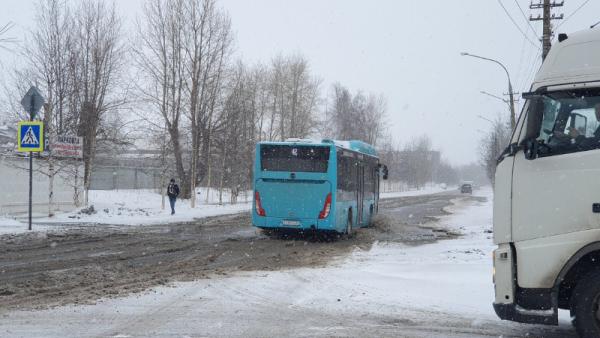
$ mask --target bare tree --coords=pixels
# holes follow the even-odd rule
[[[458,172],[456,168],[446,161],[441,161],[438,168],[437,173],[434,177],[434,181],[438,183],[453,184],[459,184],[459,179]]]
[[[260,122],[256,119],[256,102],[260,84],[256,80],[255,73],[247,69],[242,62],[238,62],[236,66],[231,73],[226,90],[226,97],[220,119],[221,123],[216,143],[220,152],[219,156],[221,160],[219,174],[219,200],[222,204],[222,193],[225,188],[229,189],[232,203],[236,203],[238,197],[242,190],[251,189],[252,166],[254,153],[253,148],[260,135],[257,131],[257,126]]]
[[[43,91],[46,101],[41,117],[45,125],[45,133],[52,144],[56,135],[72,135],[77,134],[84,137],[84,165],[83,180],[86,204],[95,153],[100,142],[114,142],[121,139],[119,132],[120,117],[108,118],[110,114],[116,115],[119,108],[123,103],[118,82],[123,61],[120,22],[113,3],[112,7],[102,0],[91,0],[81,3],[77,7],[61,0],[40,1],[36,7],[36,25],[24,46],[22,52],[26,61],[23,68],[15,70],[13,87],[8,94],[13,102],[19,102],[18,97],[24,93],[29,85],[36,85]],[[54,176],[62,171],[61,165],[71,165],[64,161],[56,161],[51,152],[44,159],[48,165],[40,163],[40,168],[48,171],[44,174],[49,177],[49,214],[52,214]]]
[[[4,25],[0,27],[0,48],[10,51],[9,47],[8,46],[17,42],[18,41],[14,38],[6,35],[14,26],[14,23],[10,22],[9,22]]]
[[[352,118],[352,95],[349,90],[338,83],[335,83],[332,87],[327,110],[326,111],[328,122],[323,124],[329,128],[324,132],[331,135],[332,137],[344,140],[359,139],[354,136],[355,122]]]
[[[62,133],[66,131],[75,131],[77,127],[75,109],[69,105],[73,98],[75,79],[74,67],[77,62],[76,42],[74,18],[69,7],[63,1],[57,0],[40,1],[37,7],[36,22],[36,29],[31,33],[30,42],[25,44],[23,54],[28,62],[25,72],[35,75],[27,83],[36,83],[44,91],[46,100],[45,115],[47,136],[53,133]]]
[[[483,137],[479,151],[481,165],[485,168],[486,174],[489,180],[493,185],[495,181],[495,174],[497,162],[498,159],[503,150],[507,147],[510,141],[512,130],[510,123],[499,118],[493,121],[492,129]]]
[[[395,178],[404,181],[410,186],[419,189],[425,186],[426,183],[434,181],[434,173],[440,162],[440,153],[433,150],[431,142],[428,136],[424,135],[412,139],[401,148],[403,149],[393,151],[393,156],[387,155],[384,158],[391,157],[394,167],[389,168]]]
[[[81,113],[78,121],[79,135],[84,136],[84,171],[83,178],[85,193],[85,204],[88,205],[88,196],[94,160],[98,145],[99,137],[108,136],[107,131],[112,129],[103,130],[102,122],[109,113],[116,114],[118,110],[125,102],[119,87],[119,78],[124,60],[124,47],[122,40],[121,20],[116,12],[115,4],[109,5],[103,0],[92,0],[81,3],[74,13],[76,33],[75,44],[77,52],[76,63],[74,67],[77,80],[75,84],[74,106],[79,107]]]
[[[333,85],[328,106],[326,113],[328,121],[327,125],[332,127],[324,132],[332,133],[335,138],[348,140],[353,139],[361,140],[371,144],[376,145],[384,135],[385,131],[386,101],[383,96],[367,95],[360,91],[353,95],[347,88],[338,83]]]
[[[16,98],[24,93],[29,85],[36,85],[43,91],[46,101],[43,111],[41,113],[45,127],[45,134],[51,142],[57,134],[73,131],[74,124],[73,111],[69,105],[73,95],[74,75],[72,71],[72,66],[75,62],[74,45],[74,25],[70,10],[64,2],[56,0],[47,1],[40,1],[36,7],[36,26],[29,36],[28,41],[20,52],[24,56],[25,64],[23,68],[14,70],[12,89],[9,89],[15,94],[8,94],[15,98],[15,102],[20,102]],[[55,159],[50,154],[42,159],[48,163],[38,161],[41,173],[49,177],[48,199],[48,214],[52,217],[54,200],[54,176],[62,170],[61,163],[56,163]]]
[[[208,150],[213,126],[212,124],[216,104],[221,91],[224,70],[231,51],[232,40],[231,25],[229,16],[216,8],[215,0],[185,0],[184,5],[186,19],[184,28],[186,44],[184,46],[186,58],[186,93],[189,97],[188,117],[191,124],[191,151],[190,176],[191,206],[195,207],[195,188],[198,181],[202,180],[206,172],[206,163],[208,159]],[[204,162],[200,164],[200,156],[201,144],[203,144]]]
[[[272,60],[268,85],[271,95],[270,125],[268,129],[268,138],[284,140],[289,137],[302,138],[307,136],[315,129],[316,121],[315,117],[320,99],[320,80],[310,74],[310,67],[307,59],[300,55],[286,57],[279,55]]]
[[[184,8],[183,0],[166,1],[162,0],[150,0],[145,3],[143,18],[138,35],[141,45],[133,50],[140,79],[138,87],[142,100],[163,119],[170,138],[170,143],[173,149],[176,172],[181,181],[188,182],[184,163],[182,141],[180,129],[182,124],[182,115],[185,109],[184,86],[186,79],[185,74],[184,35]],[[183,184],[181,194],[189,196],[189,185]]]
[[[224,73],[231,50],[232,38],[230,19],[224,12],[217,8],[214,0],[151,0],[146,3],[144,14],[144,23],[138,33],[141,46],[135,52],[138,67],[147,85],[141,87],[140,90],[144,98],[164,120],[168,130],[173,148],[177,173],[181,182],[182,195],[185,199],[191,197],[198,180],[205,176],[211,137],[215,122],[215,110],[219,100]],[[204,164],[200,162],[201,152],[204,159]],[[189,141],[189,150],[183,146]],[[182,132],[180,128],[185,128],[186,132]],[[187,158],[190,164],[185,166]]]

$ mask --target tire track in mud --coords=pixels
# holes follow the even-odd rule
[[[269,236],[251,227],[250,213],[205,218],[187,223],[138,227],[97,226],[44,234],[36,233],[18,235],[0,236],[0,312],[18,308],[39,308],[68,304],[90,304],[103,297],[116,297],[142,291],[154,286],[173,282],[216,277],[236,271],[275,270],[322,266],[338,261],[357,249],[368,250],[375,241],[398,241],[416,245],[456,235],[434,227],[426,227],[434,217],[444,215],[442,208],[450,204],[451,199],[459,197],[455,192],[431,195],[380,200],[380,213],[372,227],[358,230],[351,239],[293,233],[282,236]]]

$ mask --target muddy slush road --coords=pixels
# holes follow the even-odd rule
[[[237,271],[276,270],[325,265],[344,257],[357,247],[368,250],[375,241],[394,241],[416,245],[456,235],[445,230],[423,225],[434,224],[435,217],[443,214],[442,208],[450,203],[451,199],[459,197],[453,192],[439,194],[381,200],[380,214],[372,227],[358,230],[351,239],[309,234],[266,234],[252,227],[249,213],[207,218],[188,223],[140,227],[90,226],[53,232],[0,236],[0,313],[18,309],[37,309],[69,304],[90,304],[101,298],[122,296],[173,282],[215,277]]]

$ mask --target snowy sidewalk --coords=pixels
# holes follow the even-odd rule
[[[171,216],[168,198],[165,198],[165,209],[161,210],[161,195],[149,190],[114,190],[110,191],[90,191],[90,206],[93,206],[93,212],[89,214],[80,212],[81,209],[65,213],[58,213],[53,218],[43,217],[35,217],[33,231],[42,231],[64,229],[74,226],[80,227],[88,225],[92,226],[100,224],[132,226],[189,222],[199,218],[239,213],[250,210],[252,202],[245,202],[243,195],[237,204],[217,204],[218,198],[216,194],[211,195],[210,204],[205,204],[206,191],[202,190],[198,196],[196,207],[191,209],[189,200],[178,199],[176,203],[176,214]],[[27,221],[22,218],[17,220],[0,216],[0,234],[17,233],[27,232]],[[223,201],[229,201],[230,195],[224,194]]]

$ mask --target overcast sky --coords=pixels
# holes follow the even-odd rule
[[[464,164],[477,161],[478,142],[490,124],[477,116],[493,119],[500,115],[508,116],[507,106],[499,100],[479,94],[483,90],[499,96],[507,91],[506,76],[498,65],[460,56],[462,51],[498,59],[508,67],[516,90],[526,90],[539,64],[539,47],[526,40],[496,0],[427,1],[373,0],[219,0],[220,5],[229,12],[237,36],[235,56],[249,62],[268,61],[276,54],[301,53],[309,59],[314,74],[322,79],[324,92],[328,92],[332,83],[339,82],[353,90],[361,90],[385,95],[388,102],[389,131],[396,142],[403,143],[413,137],[424,134],[430,135],[435,147],[443,151],[444,156],[454,164]],[[558,21],[560,32],[571,32],[588,28],[600,20],[600,1],[589,1],[576,15],[572,15],[586,0],[565,0],[565,6],[555,11],[564,14],[568,20]],[[11,34],[21,39],[34,24],[34,0],[1,0],[0,25],[12,20],[16,25]],[[518,26],[534,43],[541,30],[541,22],[532,23],[535,34],[517,6],[518,2],[527,18],[533,12],[535,17],[539,11],[529,9],[529,0],[502,0],[504,5]],[[121,0],[117,3],[126,19],[128,28],[139,13],[142,0]],[[0,51],[2,61],[12,60],[9,52]]]

